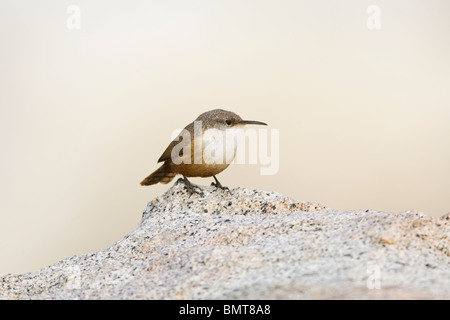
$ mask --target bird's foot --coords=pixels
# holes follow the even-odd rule
[[[204,194],[201,188],[197,186],[186,186],[190,196],[194,195],[192,194],[197,194],[201,196],[205,195]]]
[[[199,186],[193,185],[185,176],[184,179],[183,178],[187,190],[191,197],[194,193],[201,195],[202,196],[203,196],[203,192],[201,188]],[[200,191],[196,190],[199,189]]]
[[[215,182],[212,182],[211,185],[212,186],[216,187],[217,189],[221,188],[220,189],[229,191],[229,188],[225,186],[222,186],[222,185],[214,175],[213,177],[215,180]]]
[[[220,185],[222,184],[217,185],[216,183],[212,182],[211,185],[212,186],[218,189],[220,189],[224,190],[229,191],[229,188],[225,186]]]

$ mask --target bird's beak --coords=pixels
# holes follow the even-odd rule
[[[243,120],[239,122],[238,125],[245,125],[249,124],[260,125],[267,125],[266,123],[258,121],[248,120]]]

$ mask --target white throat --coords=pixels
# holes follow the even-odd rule
[[[236,154],[237,146],[241,137],[244,135],[243,127],[240,126],[234,127],[223,130],[212,128],[204,131],[202,138],[203,160],[205,163],[212,164],[230,164],[233,160]]]

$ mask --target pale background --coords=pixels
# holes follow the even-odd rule
[[[450,42],[450,1],[397,0],[393,1],[316,1],[250,1],[242,0],[210,1],[110,1],[52,1],[0,1],[0,274],[33,271],[71,255],[89,253],[106,248],[135,228],[148,201],[165,191],[170,185],[141,187],[138,182],[158,167],[156,161],[165,148],[174,129],[182,127],[206,110],[220,107],[234,111],[247,119],[264,121],[280,132],[280,169],[277,175],[261,176],[259,165],[236,165],[219,175],[220,182],[230,187],[242,186],[279,192],[299,200],[315,201],[336,209],[375,209],[395,212],[416,209],[436,217],[450,212]],[[81,8],[81,30],[68,30],[66,8],[73,3]],[[378,5],[381,9],[381,30],[369,30],[366,25],[368,5]],[[193,179],[195,183],[209,185],[212,179]]]

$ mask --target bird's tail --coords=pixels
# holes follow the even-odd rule
[[[170,182],[176,175],[176,173],[171,172],[170,167],[170,163],[166,162],[163,165],[147,177],[139,184],[144,185],[152,185],[160,182],[161,183],[166,184]]]

